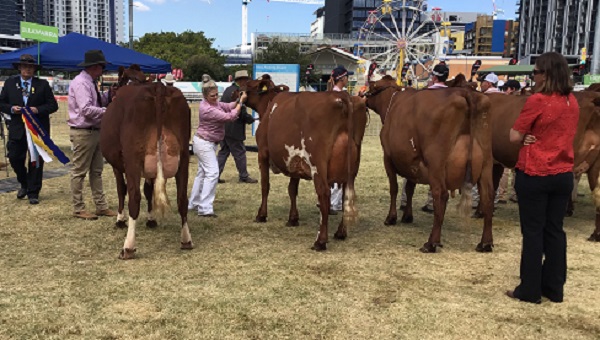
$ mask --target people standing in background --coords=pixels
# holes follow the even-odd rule
[[[567,245],[563,224],[567,203],[573,188],[573,175],[574,157],[573,142],[579,118],[579,105],[572,92],[571,74],[566,59],[558,53],[548,51],[537,58],[533,73],[536,93],[528,98],[509,135],[510,141],[522,145],[516,166],[516,189],[518,196],[519,213],[523,239],[520,268],[520,283],[515,289],[505,292],[509,297],[527,302],[540,303],[542,295],[553,302],[562,302],[564,297],[564,285],[566,281],[567,269],[566,249]]]
[[[20,187],[17,193],[17,199],[23,199],[27,196],[30,204],[38,204],[42,183],[44,162],[42,157],[31,154],[28,147],[28,135],[22,116],[25,106],[29,107],[40,123],[45,132],[50,134],[50,115],[58,110],[58,105],[48,81],[34,77],[34,72],[42,68],[36,63],[34,57],[28,54],[22,54],[18,63],[13,64],[15,68],[19,70],[19,76],[9,78],[5,82],[0,95],[0,111],[5,114],[8,133],[7,151],[9,161],[17,177]],[[29,153],[29,161],[26,160]]]
[[[241,109],[241,105],[245,102],[247,97],[245,93],[242,93],[239,101],[230,103],[223,103],[218,101],[218,87],[212,79],[207,75],[203,75],[203,82],[202,91],[204,99],[200,104],[199,111],[199,124],[193,139],[193,147],[194,153],[198,158],[198,170],[193,185],[189,200],[188,210],[197,210],[198,215],[204,217],[216,217],[213,207],[219,175],[219,167],[216,155],[217,145],[225,137],[225,123],[233,121],[238,118]]]
[[[100,131],[101,121],[111,97],[108,92],[101,94],[98,90],[98,79],[102,75],[107,63],[102,50],[88,50],[85,54],[83,62],[77,65],[84,68],[70,83],[68,98],[68,111],[69,115],[68,124],[70,128],[70,138],[73,154],[71,173],[71,189],[74,212],[72,216],[86,220],[95,220],[100,216],[117,216],[116,212],[110,210],[103,190],[102,175],[104,164],[104,159],[100,150]],[[95,213],[87,212],[83,196],[83,185],[85,178],[88,173],[92,196],[96,209]]]
[[[246,137],[246,125],[254,122],[252,115],[248,114],[246,106],[242,105],[238,118],[234,121],[225,123],[225,134],[224,138],[220,143],[220,149],[217,156],[219,168],[219,183],[226,183],[220,177],[224,169],[227,159],[230,154],[233,156],[239,176],[239,182],[246,183],[255,183],[259,182],[248,175],[247,167],[246,148],[244,144]],[[229,103],[233,101],[232,97],[235,92],[239,91],[240,87],[244,87],[249,78],[248,72],[245,70],[235,72],[234,84],[225,89],[221,98],[221,102],[225,103]]]

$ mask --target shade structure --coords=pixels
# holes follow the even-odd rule
[[[144,73],[167,73],[171,72],[171,64],[163,60],[91,37],[77,33],[70,33],[60,38],[57,44],[44,42],[39,44],[40,63],[44,69],[51,70],[62,70],[71,71],[81,69],[77,65],[83,61],[85,52],[92,49],[102,50],[106,59],[110,64],[105,69],[115,71],[121,66],[127,67],[133,64],[138,64]],[[13,63],[18,62],[19,58],[22,54],[30,54],[34,56],[38,56],[38,46],[37,45],[7,53],[0,54],[0,68],[6,69],[13,68]]]

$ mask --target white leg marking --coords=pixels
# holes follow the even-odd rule
[[[135,249],[135,234],[136,222],[133,218],[129,217],[128,228],[126,239],[123,248],[126,249]]]
[[[148,213],[147,211],[147,220],[150,221],[154,221],[155,219],[153,211],[149,211]]]
[[[183,226],[181,232],[181,243],[187,243],[192,242],[191,235],[189,229],[188,223],[186,222]]]
[[[116,218],[117,220],[117,222],[124,222],[127,218],[125,213],[118,213]]]

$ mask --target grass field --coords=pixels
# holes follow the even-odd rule
[[[14,192],[0,195],[0,339],[600,339],[600,288],[598,282],[600,263],[600,244],[585,241],[593,229],[594,210],[583,180],[575,217],[566,219],[569,270],[564,303],[558,305],[545,300],[540,306],[517,302],[504,296],[504,291],[517,285],[521,238],[516,203],[499,206],[494,219],[495,252],[482,255],[474,251],[481,234],[481,220],[463,220],[450,208],[441,237],[445,247],[438,254],[421,254],[417,249],[427,240],[433,217],[417,209],[413,225],[383,226],[388,207],[388,189],[378,137],[365,137],[361,169],[356,182],[360,220],[345,242],[332,239],[340,216],[330,217],[330,241],[327,252],[317,253],[309,249],[316,235],[319,218],[312,182],[301,181],[299,203],[300,227],[285,227],[288,211],[287,178],[272,175],[268,224],[253,223],[260,201],[260,186],[239,183],[231,158],[223,177],[228,183],[219,185],[214,209],[219,218],[208,219],[189,214],[190,226],[196,249],[186,252],[179,250],[179,218],[173,210],[154,230],[138,227],[137,260],[123,261],[116,259],[127,231],[114,229],[114,220],[82,221],[71,218],[69,176],[45,180],[38,207],[16,199]],[[53,117],[53,137],[68,153],[68,131],[60,114]],[[112,171],[105,166],[104,185],[111,206],[116,207],[116,194]],[[258,177],[256,154],[248,154],[250,175]],[[418,185],[415,204],[418,209],[425,200],[426,188]],[[175,199],[174,180],[168,184],[171,201]],[[189,166],[193,176],[197,168],[195,160]],[[54,161],[48,168],[59,167]]]

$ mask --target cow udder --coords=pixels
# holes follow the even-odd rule
[[[161,158],[163,173],[165,178],[173,178],[177,172],[179,166],[180,154],[181,149],[178,141],[173,132],[167,129],[163,128],[163,141],[161,144]],[[156,138],[148,138],[146,149],[146,154],[144,160],[144,166],[143,177],[149,179],[153,179],[157,177],[158,156],[157,153],[157,142]]]

